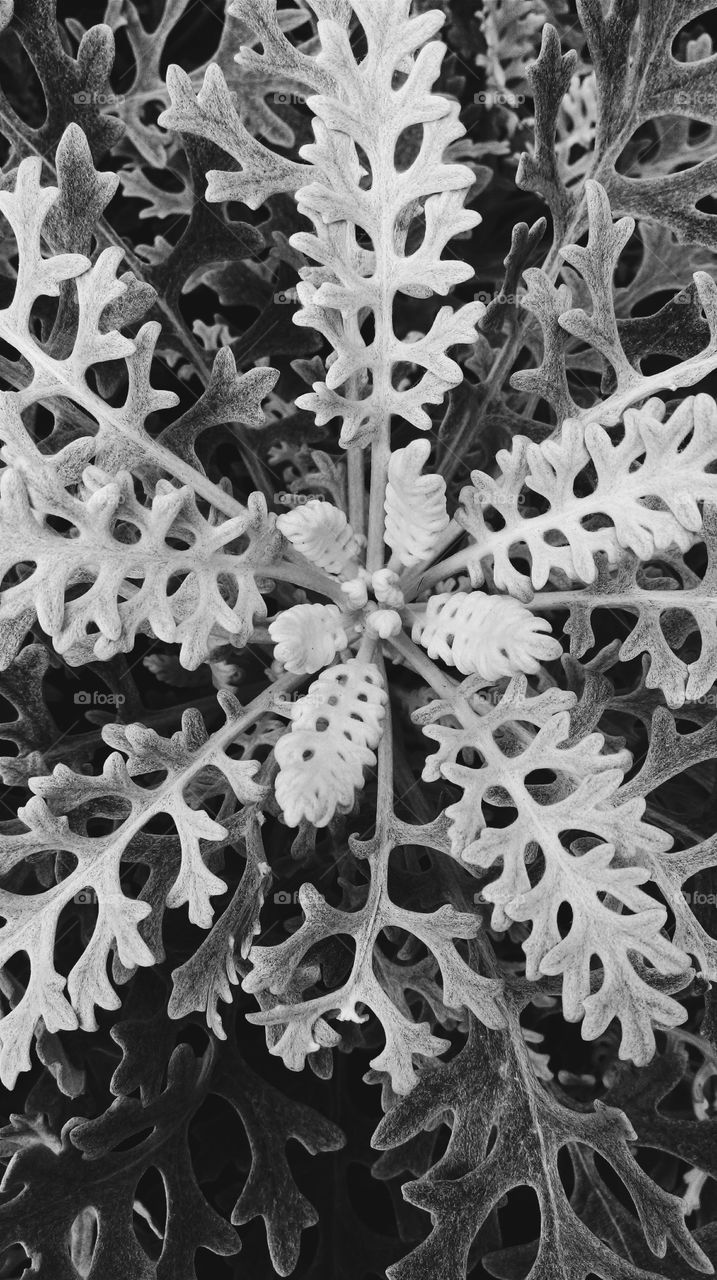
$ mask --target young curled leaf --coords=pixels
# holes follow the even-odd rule
[[[321,568],[335,574],[344,573],[348,575],[356,568],[360,552],[358,543],[343,511],[326,502],[313,499],[289,512],[281,514],[277,520],[277,528],[305,558]]]
[[[533,673],[539,669],[540,663],[559,657],[562,651],[560,644],[550,633],[550,624],[545,619],[534,616],[518,601],[506,596],[490,596],[480,591],[441,593],[431,596],[424,612],[417,616],[412,628],[412,638],[424,647],[431,658],[438,658],[455,667],[464,675],[477,674],[489,683],[520,672]]]
[[[275,644],[274,656],[287,670],[296,674],[313,673],[331,664],[338,651],[346,646],[348,640],[341,612],[336,605],[313,604],[300,604],[292,607],[284,612],[269,625],[269,632]]]
[[[393,557],[400,565],[411,566],[429,559],[437,540],[449,524],[445,498],[446,484],[440,475],[422,473],[430,453],[430,443],[424,440],[415,440],[405,448],[393,451],[389,461],[385,503],[386,517],[385,541],[394,553]]]
[[[352,659],[324,671],[293,708],[291,730],[278,741],[275,752],[279,768],[276,783],[276,796],[288,826],[297,826],[303,818],[319,827],[325,827],[337,811],[347,811],[352,806],[356,790],[363,786],[365,769],[375,763],[374,750],[380,740],[386,694],[380,673],[375,666]]]

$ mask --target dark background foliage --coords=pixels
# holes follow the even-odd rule
[[[377,1280],[428,1233],[428,1216],[402,1198],[402,1182],[423,1172],[446,1148],[445,1126],[412,1139],[398,1154],[378,1157],[370,1138],[382,1116],[380,1088],[363,1080],[379,1039],[373,1027],[362,1038],[350,1023],[329,1079],[323,1069],[294,1076],[266,1050],[265,1033],[243,1019],[254,1001],[235,986],[233,1005],[221,1005],[227,1040],[216,1040],[198,1015],[169,1020],[170,974],[196,952],[204,935],[177,910],[164,917],[165,961],[150,973],[141,971],[127,984],[123,1010],[99,1016],[99,1031],[47,1038],[34,1067],[2,1101],[4,1116],[43,1113],[54,1136],[71,1117],[87,1117],[86,1148],[98,1156],[93,1167],[68,1150],[58,1163],[42,1163],[50,1144],[26,1145],[32,1202],[24,1209],[34,1233],[65,1231],[88,1183],[99,1198],[142,1200],[162,1233],[168,1208],[157,1166],[162,1160],[177,1177],[178,1215],[187,1212],[189,1234],[202,1214],[181,1163],[183,1134],[203,1196],[226,1222],[242,1195],[255,1213],[264,1195],[273,1201],[280,1252],[302,1214],[292,1182],[279,1173],[285,1142],[293,1181],[315,1206],[320,1223],[303,1232],[296,1280]],[[132,656],[73,669],[57,658],[40,632],[21,685],[1,676],[5,752],[40,748],[48,764],[71,760],[75,768],[98,767],[105,753],[98,729],[113,713],[88,707],[78,693],[122,694],[118,717],[126,723],[145,718],[164,733],[176,729],[183,706],[198,706],[212,728],[218,717],[210,671],[180,672],[169,646],[142,636]],[[272,247],[271,230],[289,235],[295,224],[290,201],[277,200],[257,212],[230,208],[238,254],[220,283],[177,292],[194,263],[180,258],[188,217],[154,218],[124,189],[104,213],[118,237],[133,249],[161,235],[177,249],[174,260],[143,273],[163,297],[175,296],[183,325],[212,324],[218,311],[244,339],[235,351],[240,369],[264,359],[281,371],[278,392],[290,403],[304,385],[291,361],[309,361],[320,349],[319,339],[290,325],[292,306],[274,300],[296,280],[290,262]],[[688,1131],[691,1081],[701,1057],[695,1048],[680,1054],[662,1042],[660,1056],[641,1072],[617,1066],[613,1034],[586,1045],[547,998],[525,1016],[526,1025],[546,1037],[540,1048],[579,1109],[600,1096],[625,1109],[640,1139],[640,1161],[663,1188],[682,1195],[684,1171],[715,1162],[706,1139]],[[348,818],[313,840],[301,831],[292,850],[286,828],[269,821],[264,844],[275,879],[261,914],[261,941],[279,941],[298,917],[291,897],[306,878],[332,898],[340,873],[361,883],[361,870],[345,862]],[[459,246],[477,273],[459,296],[499,292],[512,227],[521,220],[531,225],[546,212],[536,195],[516,188],[513,152],[491,157],[489,179],[474,197],[483,219],[479,234]],[[207,467],[230,478],[238,493],[260,484],[279,511],[277,496],[300,476],[281,447],[285,437],[332,449],[306,413],[252,438],[242,456],[229,429],[199,448]],[[460,97],[470,140],[488,144],[502,138],[502,120],[474,100],[486,83],[476,60],[482,41],[472,2],[445,3],[449,51],[440,86]],[[534,1194],[520,1189],[511,1193],[495,1219],[478,1242],[494,1260],[471,1268],[471,1279],[524,1276],[541,1222]],[[64,122],[45,119],[45,97],[31,58],[12,34],[0,39],[0,81],[11,104],[31,129],[47,128],[47,153],[51,155]],[[160,73],[173,61],[189,71],[211,58],[222,32],[222,0],[192,0],[163,49]],[[655,812],[709,834],[716,778],[712,760],[653,795]],[[196,1262],[197,1278],[273,1277],[262,1218],[246,1213],[239,1255],[223,1258],[201,1247]],[[612,1215],[615,1237],[634,1231],[633,1208],[619,1180],[597,1156],[601,1183],[565,1148],[559,1164],[569,1189],[581,1174],[605,1190],[603,1204],[586,1208],[593,1221]],[[176,344],[163,349],[157,383],[176,391],[188,409],[202,391],[196,371],[183,366],[180,324]],[[145,172],[159,188],[175,195],[193,183],[192,166],[209,167],[199,145],[166,168],[145,163]],[[616,690],[602,722],[607,732],[624,736],[626,718],[619,704],[640,683],[638,660],[607,670]],[[213,1040],[211,1078],[198,1089],[167,1078],[172,1048],[188,1046],[178,1059],[188,1074]],[[69,971],[91,919],[79,905],[61,932],[59,971]],[[480,441],[471,441],[454,485],[505,441],[505,423],[496,418]],[[250,648],[239,659],[242,701],[263,687],[266,651]],[[135,65],[125,33],[119,29],[110,86],[119,95],[132,83]],[[118,139],[99,132],[93,145],[98,169],[126,169],[129,155]],[[472,372],[445,412],[449,428],[469,418],[480,390]],[[88,27],[102,18],[97,2],[58,0],[58,20],[66,23]],[[332,1137],[326,1120],[346,1134],[346,1146],[312,1155],[292,1137],[296,1130]],[[192,196],[196,217],[205,219],[187,253],[218,230],[215,213],[201,202],[201,175]],[[132,1228],[143,1251],[156,1259],[160,1240],[148,1219],[135,1210]],[[132,1113],[133,1104],[165,1096],[158,1124],[149,1135]],[[646,726],[628,707],[630,742],[638,767],[647,747]],[[301,143],[311,136],[308,111],[278,106]],[[3,816],[10,818],[27,797],[23,785],[8,785],[0,795]],[[709,1232],[716,1207],[713,1182],[691,1224]],[[656,1264],[652,1255],[640,1259],[648,1274],[682,1277],[679,1258]],[[565,45],[584,51],[575,16],[566,10],[561,29]],[[252,256],[271,265],[270,283],[248,279],[242,263]],[[163,4],[139,0],[136,8],[149,31],[161,19]],[[170,824],[149,831],[159,856],[172,855]],[[622,633],[605,617],[596,628],[595,653]],[[20,1254],[13,1245],[0,1259],[0,1276],[19,1275]],[[228,895],[216,902],[217,916],[228,905],[241,876],[227,856]],[[666,1113],[683,1120],[657,1120],[649,1102],[664,1089]],[[260,1189],[246,1187],[252,1156],[247,1133],[252,1135]],[[412,794],[404,801],[404,817],[426,819]],[[717,1048],[711,996],[703,1032]],[[137,893],[147,873],[140,860],[129,871]],[[717,29],[715,13],[693,24],[691,32]],[[518,931],[504,942],[505,958],[518,957]],[[9,1158],[19,1145],[8,1126],[2,1154]],[[338,945],[331,962],[340,975],[347,962]],[[694,992],[693,1027],[701,1015],[703,993]],[[122,1101],[107,1113],[120,1073]],[[537,407],[536,430],[549,419],[546,406]],[[652,315],[664,299],[652,296],[643,311]],[[465,1037],[459,1028],[451,1035],[456,1053]],[[400,322],[411,328],[410,302]],[[694,715],[677,727],[695,729]],[[146,120],[161,108],[149,101]],[[432,906],[443,901],[438,881]]]

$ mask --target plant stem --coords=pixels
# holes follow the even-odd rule
[[[448,701],[453,701],[456,697],[459,687],[458,682],[443,674],[428,656],[405,635],[403,633],[391,638],[388,642],[401,656],[414,671],[424,679],[439,697]]]
[[[355,534],[360,537],[364,537],[366,528],[365,515],[365,493],[363,448],[358,446],[347,448],[348,501],[348,520]]]
[[[390,422],[382,428],[381,437],[372,444],[371,457],[371,470],[368,541],[366,563],[367,568],[371,573],[382,568],[384,563],[384,552],[385,498],[389,461],[391,452],[390,445]]]
[[[265,577],[290,583],[318,593],[331,599],[342,608],[346,606],[346,598],[341,589],[340,583],[331,578],[321,570],[306,562],[302,565],[293,560],[253,567],[254,577]]]
[[[482,697],[479,691],[470,695],[470,702],[461,692],[459,683],[444,674],[423,651],[403,633],[387,641],[396,650],[417,675],[421,676],[437,694],[439,698],[451,704],[451,709],[458,719],[466,726],[478,716],[483,715],[494,709],[495,703]],[[518,723],[512,722],[510,727],[514,737],[526,746],[532,741],[534,735],[521,727]]]

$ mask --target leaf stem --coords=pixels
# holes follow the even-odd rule
[[[359,446],[350,446],[347,451],[348,499],[348,521],[357,537],[365,537],[366,524],[365,517],[365,493],[363,448]]]
[[[253,567],[252,571],[256,577],[265,577],[290,583],[318,593],[329,598],[344,609],[346,605],[346,598],[341,589],[341,584],[310,563],[301,564],[293,560]]]
[[[382,426],[380,438],[372,444],[368,539],[366,565],[369,572],[374,572],[384,566],[384,539],[385,511],[384,506],[390,454],[390,421],[388,426]]]
[[[415,672],[424,679],[439,697],[451,701],[455,699],[459,686],[458,682],[443,674],[428,656],[403,633],[389,639],[389,643]]]

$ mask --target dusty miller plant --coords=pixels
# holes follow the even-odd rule
[[[717,1076],[714,793],[717,750],[717,233],[709,203],[717,172],[717,67],[704,0],[484,0],[480,7],[401,0],[230,0],[227,7],[109,0],[102,17],[48,0],[0,0],[0,377],[0,692],[5,703],[0,908],[0,1073],[5,1093],[0,1274],[64,1280],[194,1280],[209,1275],[418,1280],[642,1280],[712,1274],[717,1252],[714,1089]]]

